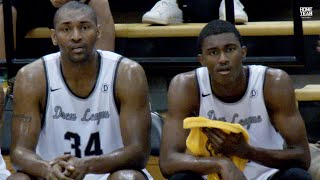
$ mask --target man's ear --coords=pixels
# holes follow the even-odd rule
[[[97,26],[97,39],[100,39],[101,35],[101,25],[99,23]]]
[[[203,67],[206,67],[205,56],[201,55],[203,54],[198,54],[197,56],[197,60],[200,62]]]
[[[54,29],[51,29],[52,32],[51,37],[52,42],[54,46],[57,46],[58,45],[55,31]]]
[[[241,49],[242,57],[245,58],[247,54],[247,47],[246,46],[242,46]]]

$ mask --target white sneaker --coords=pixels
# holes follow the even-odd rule
[[[157,2],[151,10],[147,12],[143,15],[142,20],[143,23],[158,24],[166,25],[171,24],[175,24],[182,23],[182,12],[179,8],[176,2],[172,0],[161,0]]]
[[[240,1],[238,0],[234,0],[234,5],[235,21],[237,23],[247,23],[248,21],[248,17],[245,11],[244,12],[244,7]],[[219,19],[222,20],[226,20],[226,15],[225,4],[225,0],[222,0],[219,9]]]

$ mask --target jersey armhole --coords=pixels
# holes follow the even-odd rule
[[[116,65],[114,76],[113,83],[113,97],[117,112],[120,114],[120,105],[117,99],[116,92],[116,85],[117,75],[119,67],[119,66],[121,62],[125,57],[123,56],[121,56],[118,61]]]
[[[48,84],[49,86],[48,79],[49,81],[48,76],[47,67],[45,61],[43,57],[41,58],[43,63],[45,73],[46,85],[46,92],[44,106],[44,110],[42,114],[41,123],[41,130],[44,127],[45,123],[45,118],[47,110],[48,93],[48,87],[49,89]]]

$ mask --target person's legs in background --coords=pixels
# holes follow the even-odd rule
[[[182,173],[177,173],[169,177],[168,180],[204,180],[201,175],[195,174],[196,173],[186,172],[180,172]]]
[[[175,24],[182,23],[182,12],[179,8],[177,3],[176,0],[161,0],[157,2],[152,9],[143,15],[142,20],[143,23],[160,24],[166,25],[169,24]]]
[[[234,5],[235,21],[237,23],[247,23],[248,21],[248,17],[245,11],[244,12],[244,7],[240,0],[234,0]],[[226,20],[226,15],[225,4],[225,0],[222,0],[219,9],[219,19],[222,20]]]
[[[215,0],[178,0],[178,2],[175,0],[159,0],[151,10],[144,14],[142,18],[143,23],[157,24],[161,24],[165,25],[172,24],[182,23],[182,13],[181,8],[184,14],[184,18],[183,18],[185,22],[207,22],[214,19],[220,19],[225,20],[225,1]],[[236,23],[244,23],[248,22],[248,17],[241,2],[238,0],[234,0],[234,5],[235,19]]]
[[[5,41],[4,26],[4,22],[3,7],[2,0],[0,0],[0,59],[4,59],[6,58],[5,47]],[[13,5],[12,7],[12,17],[13,23],[14,39],[16,39],[16,25],[17,15],[17,11],[15,7]]]
[[[15,55],[14,53],[15,58],[26,57],[33,57],[28,55],[32,53],[29,48],[34,46],[29,46],[28,42],[24,38],[28,31],[37,27],[52,27],[53,25],[52,21],[54,14],[56,10],[49,0],[34,0],[30,1],[20,0],[11,0],[13,20],[13,29],[14,41]],[[3,6],[0,2],[0,59],[5,58],[5,49],[1,47],[5,47],[5,41],[3,16]],[[50,39],[49,43],[52,47],[40,46],[42,48],[40,52],[44,50],[49,51],[53,46]],[[41,55],[33,56],[36,57],[40,57],[43,53]],[[37,50],[32,52],[38,52]]]

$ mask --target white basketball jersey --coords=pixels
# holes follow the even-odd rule
[[[212,92],[210,79],[207,67],[201,67],[196,70],[196,74],[199,87],[200,101],[200,108],[199,115],[207,118],[212,119],[241,124],[246,129],[249,134],[250,139],[249,144],[253,146],[268,149],[283,149],[283,145],[284,141],[280,135],[276,131],[272,125],[265,105],[263,89],[264,86],[265,74],[267,68],[264,66],[259,66],[254,65],[248,66],[249,70],[249,79],[247,89],[243,97],[239,101],[232,103],[226,103],[218,99]],[[244,173],[247,179],[254,180],[264,180],[279,170],[274,169],[249,161],[246,166]]]
[[[101,57],[99,70],[96,84],[89,96],[85,98],[79,97],[72,93],[66,83],[62,74],[60,62],[60,53],[51,54],[43,57],[44,61],[47,81],[47,97],[46,110],[44,116],[44,120],[38,142],[36,151],[39,156],[45,160],[52,160],[57,157],[65,154],[69,154],[80,157],[107,154],[115,150],[123,147],[122,137],[121,135],[118,110],[117,110],[114,97],[115,80],[116,72],[121,56],[115,53],[104,51],[98,51]],[[99,175],[93,178],[97,179]],[[92,179],[92,174],[89,179]]]
[[[2,154],[1,153],[1,148],[0,151],[0,180],[5,180],[11,175],[10,171],[8,171],[6,167],[6,163],[4,159],[3,158]]]

